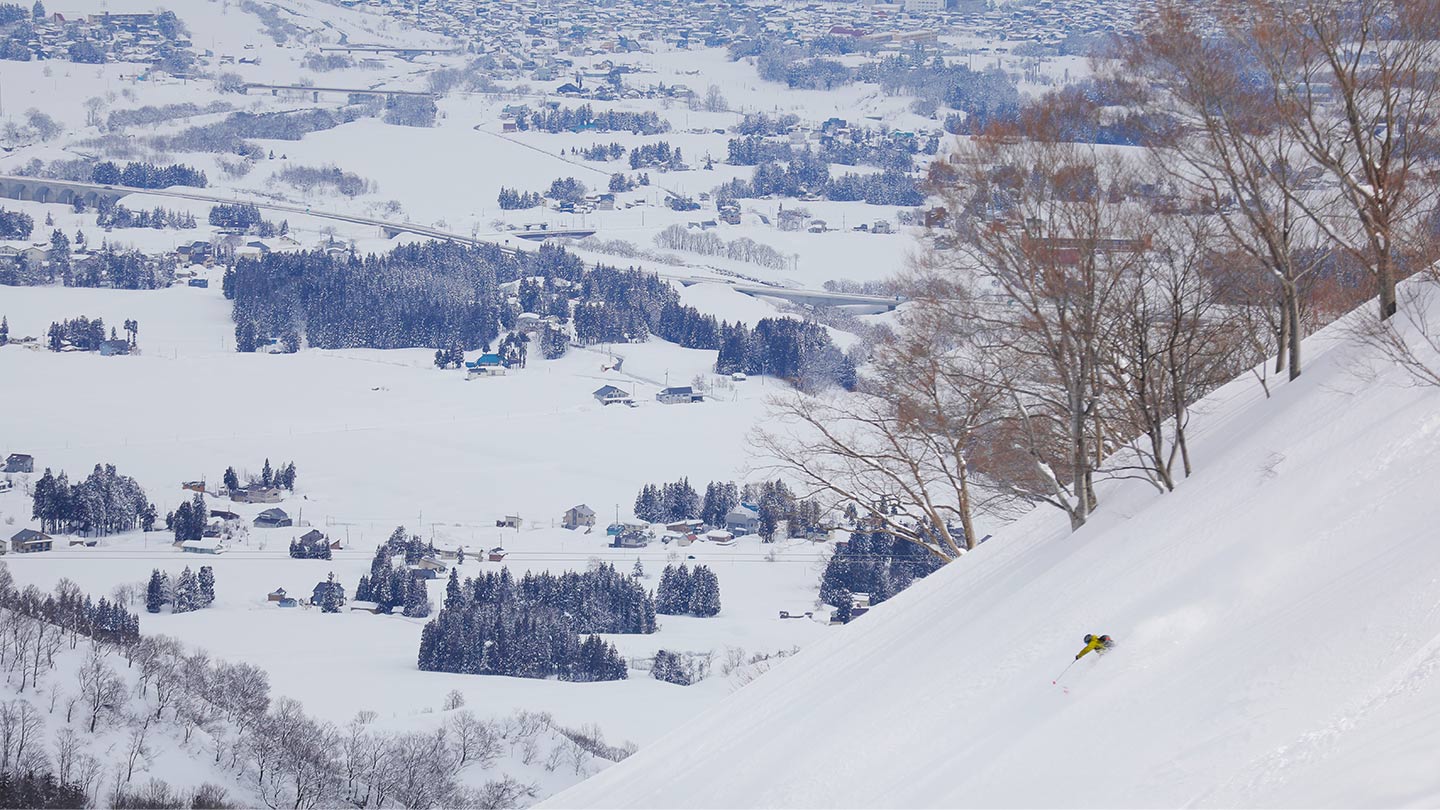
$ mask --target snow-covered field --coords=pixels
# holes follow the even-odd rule
[[[697,484],[745,477],[745,435],[777,383],[759,378],[731,387],[703,405],[660,405],[652,396],[667,379],[679,385],[707,372],[714,355],[657,342],[619,348],[626,374],[600,371],[611,355],[583,350],[497,378],[466,381],[462,372],[435,370],[428,351],[305,351],[293,356],[236,354],[227,306],[216,284],[207,289],[179,287],[154,292],[0,287],[0,311],[8,314],[12,336],[42,334],[51,321],[83,314],[113,322],[138,319],[143,355],[113,358],[81,353],[57,354],[17,345],[0,348],[0,377],[40,394],[8,404],[0,424],[0,449],[34,454],[37,466],[81,477],[100,462],[138,479],[163,514],[188,499],[182,480],[218,480],[226,466],[257,473],[263,460],[293,460],[299,471],[299,494],[278,505],[294,517],[348,543],[332,562],[290,560],[285,549],[304,529],[252,529],[248,543],[214,560],[221,600],[210,612],[146,618],[145,631],[173,635],[222,657],[263,664],[279,692],[302,700],[311,711],[339,722],[361,709],[404,714],[430,707],[451,687],[473,692],[480,705],[551,710],[571,723],[599,722],[612,736],[648,741],[734,687],[720,679],[687,690],[640,677],[630,683],[583,685],[419,673],[414,666],[421,621],[278,610],[264,599],[277,586],[305,595],[332,569],[351,593],[377,545],[397,526],[475,551],[503,545],[512,571],[582,569],[597,558],[628,571],[638,557],[654,577],[665,564],[692,556],[715,567],[727,609],[714,619],[665,618],[660,634],[616,638],[624,655],[644,659],[660,648],[699,652],[737,647],[752,653],[786,651],[827,631],[815,622],[778,620],[778,610],[813,607],[821,548],[800,540],[777,548],[774,562],[754,537],[728,548],[699,543],[675,553],[657,543],[639,552],[607,548],[602,526],[616,515],[627,518],[640,485],[689,478]],[[49,587],[66,576],[90,592],[105,593],[117,582],[139,582],[155,567],[177,570],[197,560],[170,547],[168,533],[107,538],[98,546],[10,560],[16,581]],[[8,535],[32,523],[22,486],[0,497],[0,517]],[[587,502],[600,514],[601,527],[589,535],[557,528],[564,509]],[[632,389],[638,408],[601,407],[589,393],[608,382]],[[318,661],[333,661],[348,687],[312,677]],[[212,508],[232,508],[248,518],[268,507],[212,499]],[[520,514],[522,531],[496,529],[497,517]],[[663,713],[638,710],[655,701],[671,708]],[[430,583],[438,604],[444,583]],[[759,308],[766,304],[723,290]]]

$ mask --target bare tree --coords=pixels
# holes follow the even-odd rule
[[[1173,0],[1163,0],[1146,19],[1121,64],[1129,75],[1143,77],[1160,90],[1144,100],[1153,119],[1164,121],[1154,164],[1185,192],[1179,203],[1198,216],[1214,216],[1224,229],[1228,242],[1249,258],[1277,293],[1278,307],[1275,325],[1277,372],[1288,367],[1291,380],[1301,373],[1303,325],[1301,313],[1304,284],[1330,259],[1331,249],[1323,231],[1309,220],[1321,207],[1316,190],[1317,169],[1291,129],[1284,125],[1272,86],[1256,80],[1255,65],[1242,43],[1216,36],[1212,7]]]
[[[488,769],[503,751],[500,736],[490,723],[480,720],[468,711],[457,711],[446,722],[458,759],[458,767],[463,767],[472,762],[479,762],[481,769]]]
[[[1243,43],[1270,78],[1282,122],[1305,151],[1336,184],[1349,216],[1336,216],[1323,209],[1312,211],[1314,222],[1373,275],[1379,295],[1379,320],[1389,319],[1397,310],[1396,283],[1417,268],[1431,241],[1427,222],[1435,200],[1436,114],[1440,102],[1440,0],[1230,0],[1222,19],[1232,40]]]
[[[1135,170],[1121,158],[1089,146],[998,135],[977,137],[944,162],[932,166],[930,187],[951,214],[941,235],[950,249],[935,250],[926,260],[931,277],[972,284],[980,294],[967,315],[978,330],[977,353],[989,366],[971,379],[999,384],[1008,400],[1010,423],[991,434],[985,469],[1012,495],[1061,508],[1075,529],[1084,524],[1098,502],[1093,484],[1106,447],[1101,410],[1106,391],[1100,367],[1112,324],[1107,320],[1123,279],[1134,274],[1149,248],[1144,211],[1131,197]]]
[[[124,681],[109,665],[102,645],[92,643],[84,661],[77,673],[81,701],[89,713],[88,731],[94,734],[102,718],[118,712],[125,702],[126,688]]]

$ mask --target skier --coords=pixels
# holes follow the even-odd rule
[[[1084,638],[1086,646],[1075,656],[1075,660],[1078,660],[1090,652],[1095,651],[1098,655],[1102,655],[1111,648],[1113,647],[1113,640],[1107,635],[1095,635],[1087,634]]]

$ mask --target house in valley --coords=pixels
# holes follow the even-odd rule
[[[258,528],[274,528],[289,527],[293,525],[293,521],[286,512],[278,508],[271,508],[260,513],[253,521],[253,525]]]
[[[580,504],[571,508],[564,513],[562,524],[564,528],[573,530],[582,526],[593,527],[595,523],[596,515],[593,509],[584,504]]]
[[[23,529],[12,536],[10,543],[11,552],[20,553],[31,553],[48,551],[52,550],[53,541],[49,535],[29,529]]]

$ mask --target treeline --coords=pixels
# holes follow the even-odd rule
[[[45,594],[32,584],[17,590],[6,564],[0,561],[0,609],[48,624],[70,636],[70,645],[73,649],[81,637],[112,644],[127,645],[139,640],[139,616],[128,612],[121,603],[102,596],[97,600],[82,592],[76,584],[67,578],[61,578],[52,593]],[[22,673],[26,668],[25,661],[27,656],[17,648],[12,655],[0,655],[0,660],[19,664]],[[20,643],[33,649],[37,642],[42,650],[46,645],[43,632]],[[37,659],[30,661],[32,685],[38,685],[38,651],[33,651]],[[22,634],[0,633],[0,638],[12,638]]]
[[[849,622],[853,606],[853,593],[867,594],[871,605],[878,604],[907,588],[913,581],[925,577],[942,566],[941,560],[918,545],[895,538],[891,533],[880,531],[869,532],[857,530],[851,533],[847,543],[837,545],[825,568],[820,581],[820,600],[836,608],[836,618]]]
[[[624,156],[626,148],[619,143],[613,142],[609,144],[594,144],[589,147],[583,147],[578,150],[572,149],[572,153],[576,153],[585,160],[604,162],[618,160]]]
[[[64,470],[56,477],[48,467],[33,488],[32,518],[41,521],[42,531],[101,536],[134,530],[138,526],[147,531],[152,530],[156,516],[155,507],[148,500],[142,487],[131,477],[118,474],[114,465],[96,465],[91,475],[71,486]]]
[[[542,196],[537,192],[523,191],[502,186],[498,196],[498,203],[502,210],[517,210],[534,208],[540,206],[542,202]]]
[[[218,227],[239,230],[246,230],[260,223],[263,219],[260,210],[254,203],[220,203],[211,207],[208,217],[209,224]]]
[[[257,113],[237,112],[218,122],[190,128],[171,136],[155,136],[148,139],[151,147],[161,151],[184,152],[203,152],[244,156],[254,159],[263,159],[268,155],[265,149],[247,139],[298,141],[307,134],[327,130],[363,117],[363,111],[355,105],[338,110],[316,109],[292,112]]]
[[[847,165],[868,165],[905,172],[910,171],[914,165],[913,155],[920,151],[914,138],[892,137],[870,137],[860,142],[834,137],[823,139],[817,154],[820,159],[828,163]],[[769,162],[789,163],[798,151],[786,141],[775,140],[758,135],[749,135],[730,139],[727,145],[727,163],[740,166],[754,166]]]
[[[656,612],[668,615],[689,615],[703,618],[717,615],[721,609],[720,591],[717,576],[706,566],[698,564],[692,573],[683,563],[679,566],[667,565],[662,573],[656,594]]]
[[[181,164],[158,165],[145,162],[129,162],[122,168],[109,160],[95,165],[91,177],[93,183],[105,185],[120,185],[138,188],[159,189],[174,186],[206,187],[209,181],[203,171]]]
[[[619,574],[611,565],[582,573],[568,572],[559,576],[529,573],[516,584],[507,570],[458,583],[453,578],[443,610],[423,629],[418,657],[421,670],[582,681],[625,680],[627,667],[615,647],[593,632],[647,633],[655,631],[653,601],[636,580]],[[580,633],[593,633],[581,641]]]
[[[268,457],[264,459],[261,471],[258,475],[249,474],[245,483],[247,486],[278,487],[294,492],[297,473],[294,462],[281,463],[273,467]],[[240,478],[233,466],[228,466],[222,476],[222,482],[228,491],[232,492],[242,488]]]
[[[581,572],[569,571],[560,574],[528,572],[516,582],[506,568],[497,573],[490,571],[460,583],[453,571],[447,590],[445,606],[470,605],[493,607],[513,604],[537,610],[553,610],[565,615],[573,622],[575,633],[649,634],[655,632],[656,605],[637,578],[622,574],[609,564]]]
[[[31,216],[21,211],[10,211],[0,207],[0,239],[9,240],[25,240],[30,238],[34,228],[34,221]]]
[[[848,173],[838,178],[831,178],[828,158],[807,148],[800,150],[790,150],[785,163],[770,160],[757,164],[749,181],[737,178],[719,186],[715,191],[717,199],[742,199],[768,196],[797,197],[814,194],[838,201],[862,201],[880,205],[917,205],[925,200],[915,181],[902,168],[890,167],[879,173],[865,174]],[[910,163],[907,155],[904,163]]]
[[[215,101],[203,107],[189,102],[160,105],[148,105],[137,108],[111,111],[106,118],[107,129],[118,130],[131,126],[155,124],[179,118],[202,114],[219,112],[229,109],[231,105],[221,101]]]
[[[597,113],[587,104],[576,108],[566,107],[538,110],[516,120],[519,128],[554,133],[587,129],[605,132],[614,131],[628,131],[634,134],[649,135],[661,134],[670,130],[670,124],[653,111],[635,112],[608,110]]]
[[[136,211],[120,204],[102,204],[97,207],[97,225],[103,228],[108,228],[193,229],[197,227],[196,217],[190,212],[169,210],[158,206],[153,209]]]
[[[157,568],[153,570],[146,589],[146,611],[153,614],[159,614],[165,605],[171,605],[172,613],[183,613],[208,608],[215,600],[215,581],[212,566],[200,566],[198,575],[187,565],[173,582],[169,574]]]
[[[663,522],[668,523],[699,518],[702,512],[700,497],[689,483],[687,478],[682,478],[678,481],[661,485],[645,484],[637,495],[633,510],[635,517],[649,523]]]

